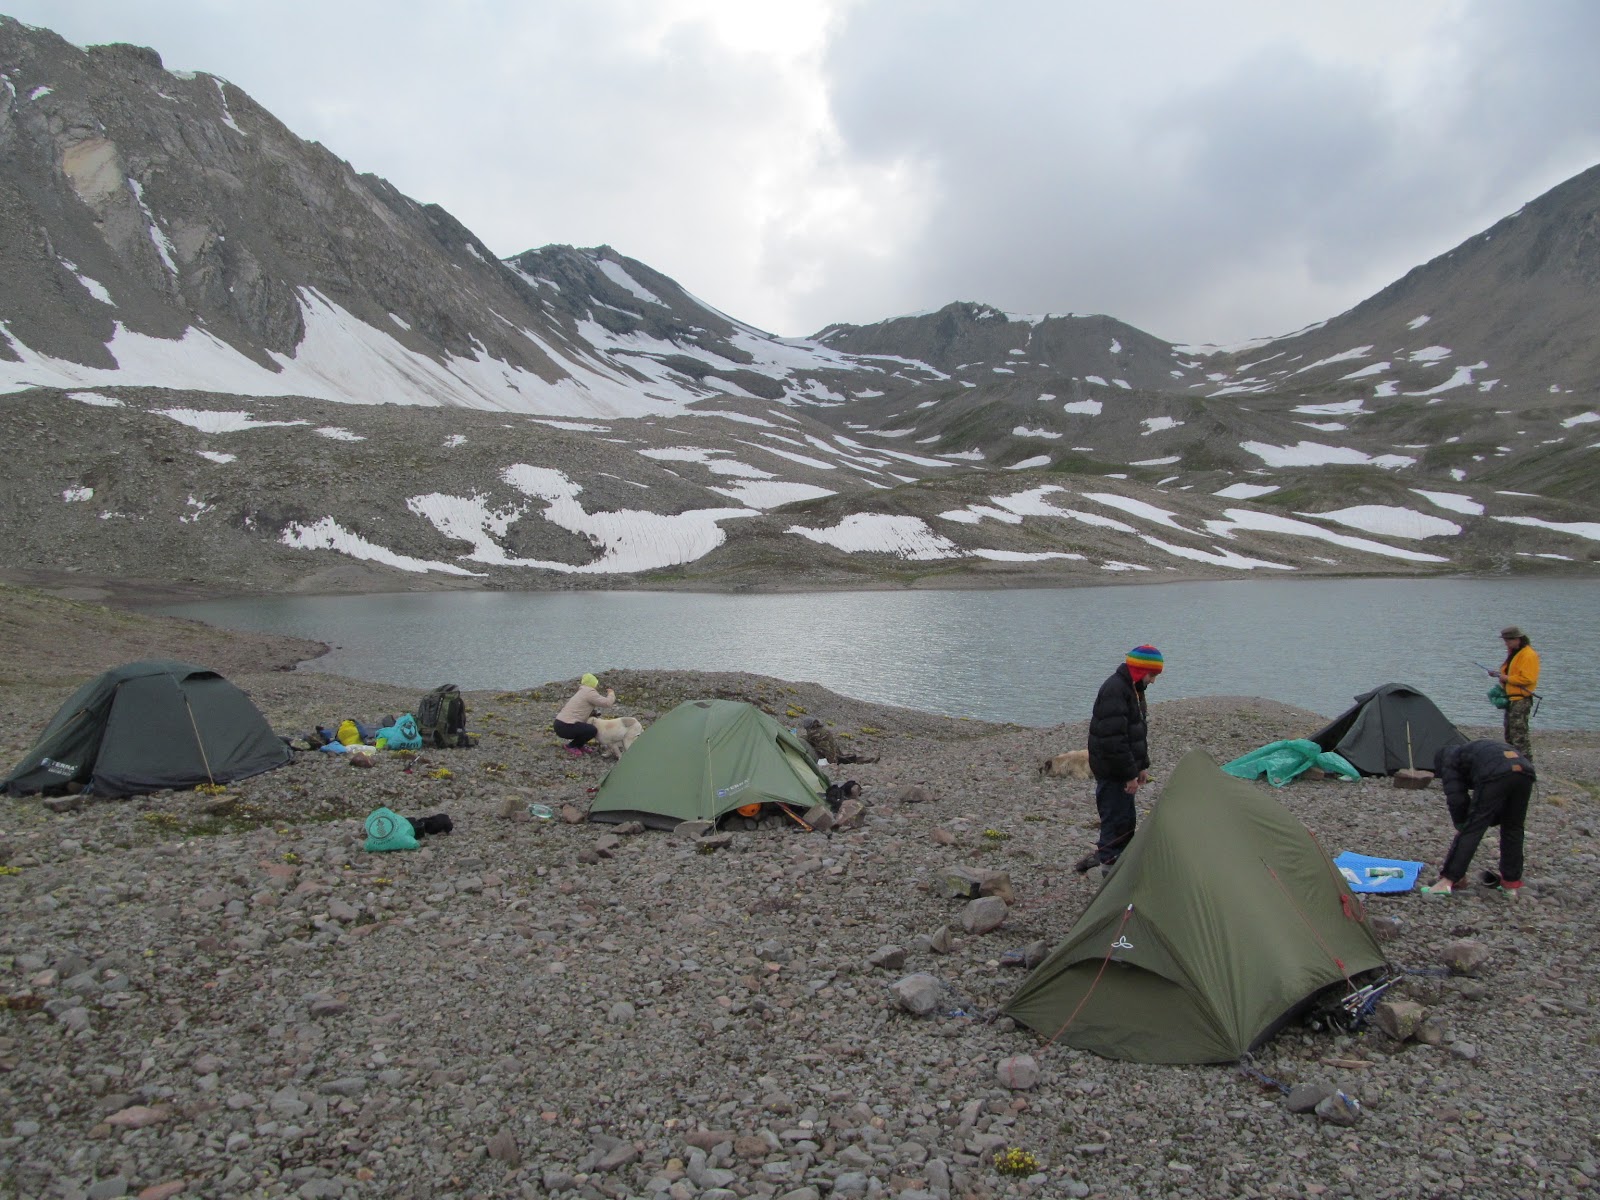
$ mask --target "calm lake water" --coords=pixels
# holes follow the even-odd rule
[[[1264,696],[1333,716],[1347,708],[1355,694],[1394,680],[1425,691],[1457,724],[1491,724],[1500,717],[1484,697],[1490,681],[1472,660],[1496,666],[1502,653],[1498,630],[1511,622],[1526,628],[1544,664],[1536,728],[1600,728],[1600,584],[1550,581],[1368,580],[1252,581],[1055,589],[736,595],[635,592],[507,592],[267,598],[185,604],[160,610],[229,628],[299,635],[337,647],[308,669],[424,689],[445,681],[470,689],[515,689],[612,669],[728,670],[815,682],[850,696],[950,715],[1046,726],[1087,718],[1097,687],[1132,645],[1154,643],[1168,663],[1151,699],[1227,695]]]

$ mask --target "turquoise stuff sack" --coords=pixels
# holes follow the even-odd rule
[[[405,714],[398,718],[394,725],[381,728],[376,731],[376,738],[384,739],[385,744],[384,748],[390,750],[418,750],[422,748],[422,739],[415,717],[410,714]]]
[[[406,819],[386,807],[380,807],[368,815],[365,822],[367,837],[364,849],[369,852],[416,850],[419,846],[412,824]]]

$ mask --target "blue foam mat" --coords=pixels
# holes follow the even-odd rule
[[[1347,851],[1337,856],[1333,862],[1353,892],[1378,893],[1395,893],[1408,892],[1413,889],[1424,866],[1422,862],[1371,857]],[[1403,872],[1398,876],[1385,874],[1374,878],[1369,872],[1375,870],[1389,872],[1397,869]]]

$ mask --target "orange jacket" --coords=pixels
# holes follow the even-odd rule
[[[1540,670],[1539,656],[1530,644],[1522,647],[1506,658],[1501,670],[1506,677],[1504,685],[1508,698],[1515,700],[1529,699],[1537,687]]]

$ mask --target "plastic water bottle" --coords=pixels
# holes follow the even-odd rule
[[[1396,867],[1368,867],[1365,872],[1368,879],[1372,880],[1404,878],[1405,873],[1404,869]]]

